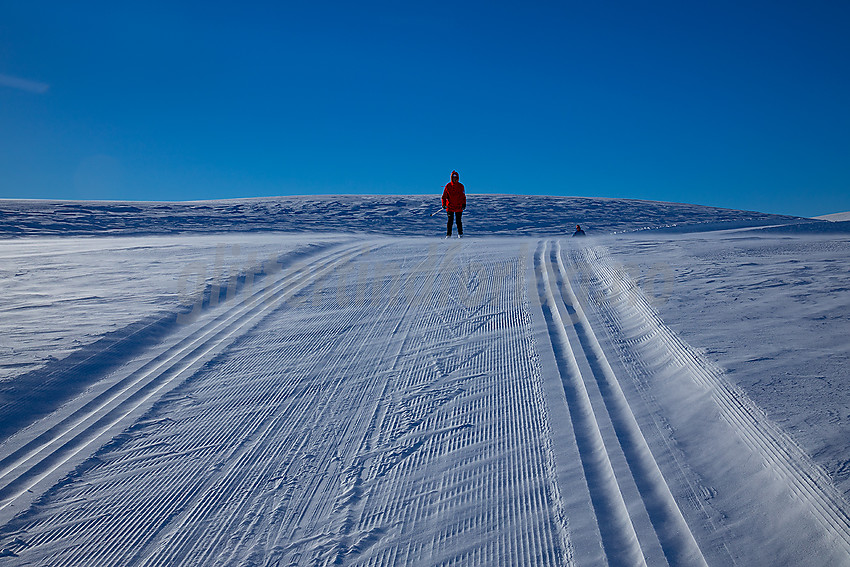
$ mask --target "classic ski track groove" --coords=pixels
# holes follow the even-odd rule
[[[846,504],[835,486],[824,472],[817,467],[793,439],[771,420],[751,401],[747,395],[724,378],[721,371],[692,349],[663,323],[641,292],[628,285],[620,285],[621,294],[606,299],[603,304],[617,314],[616,302],[620,307],[619,315],[639,319],[640,327],[632,332],[636,348],[649,340],[665,345],[675,363],[688,367],[695,380],[709,392],[723,416],[750,448],[760,455],[773,471],[782,476],[795,496],[807,504],[824,531],[831,534],[850,556],[850,517],[845,510]],[[622,277],[593,251],[576,252],[577,261],[594,271],[597,277],[604,281],[613,282],[620,281]]]
[[[129,373],[81,408],[50,427],[22,446],[14,450],[0,462],[0,519],[5,510],[19,498],[80,453],[90,448],[100,437],[123,421],[125,417],[153,398],[160,392],[179,382],[185,375],[226,347],[235,337],[249,329],[270,312],[316,278],[320,277],[351,257],[361,245],[356,245],[331,251],[313,265],[300,267],[294,273],[284,270],[278,276],[277,281],[258,290],[242,301],[236,308],[217,310],[211,320],[207,321],[140,368]],[[268,297],[274,297],[274,301],[267,301]]]
[[[667,562],[672,565],[703,565],[707,564],[653,456],[611,367],[570,285],[566,268],[561,258],[561,242],[541,241],[534,257],[541,301],[566,395],[576,440],[607,558],[613,564],[646,565],[646,546],[660,545]],[[636,485],[655,537],[639,532],[634,522],[634,507],[627,507],[623,495],[631,489],[624,482]],[[614,451],[621,453],[628,466],[626,472],[611,463],[617,456]]]

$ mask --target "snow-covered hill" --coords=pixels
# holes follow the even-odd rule
[[[465,217],[468,238],[442,240],[443,216],[430,218],[437,199],[414,197],[310,197],[199,203],[94,203],[0,201],[0,282],[0,564],[42,565],[850,565],[850,345],[840,339],[850,335],[850,237],[840,224],[684,205],[596,199],[478,196]],[[577,222],[588,228],[589,239],[565,238]]]
[[[348,196],[283,197],[180,203],[126,203],[63,201],[0,201],[0,237],[35,235],[87,235],[92,234],[127,235],[250,231],[335,232],[425,236],[438,234],[445,223],[444,213],[431,217],[430,213],[441,210],[439,196]],[[592,234],[601,234],[680,226],[708,228],[771,225],[818,221],[783,216],[694,205],[621,199],[469,194],[464,220],[468,233],[476,235],[532,235],[571,234],[578,223]]]
[[[815,217],[815,219],[820,220],[824,220],[834,222],[843,222],[850,221],[850,212],[845,212],[841,213],[836,213]]]

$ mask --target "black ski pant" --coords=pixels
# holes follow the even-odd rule
[[[452,232],[453,219],[457,220],[456,221],[459,236],[463,234],[462,222],[461,218],[462,216],[462,212],[457,212],[447,211],[448,218],[447,223],[447,236],[451,236]]]

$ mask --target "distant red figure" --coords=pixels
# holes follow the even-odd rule
[[[453,220],[456,220],[459,238],[463,235],[462,220],[462,213],[466,207],[466,198],[464,185],[459,182],[459,175],[456,170],[451,172],[451,181],[445,186],[442,198],[442,206],[446,210],[448,215],[446,236],[449,237],[452,233]]]

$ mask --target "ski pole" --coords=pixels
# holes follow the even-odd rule
[[[437,214],[443,211],[445,209],[440,209],[430,214],[431,218],[432,217]]]

